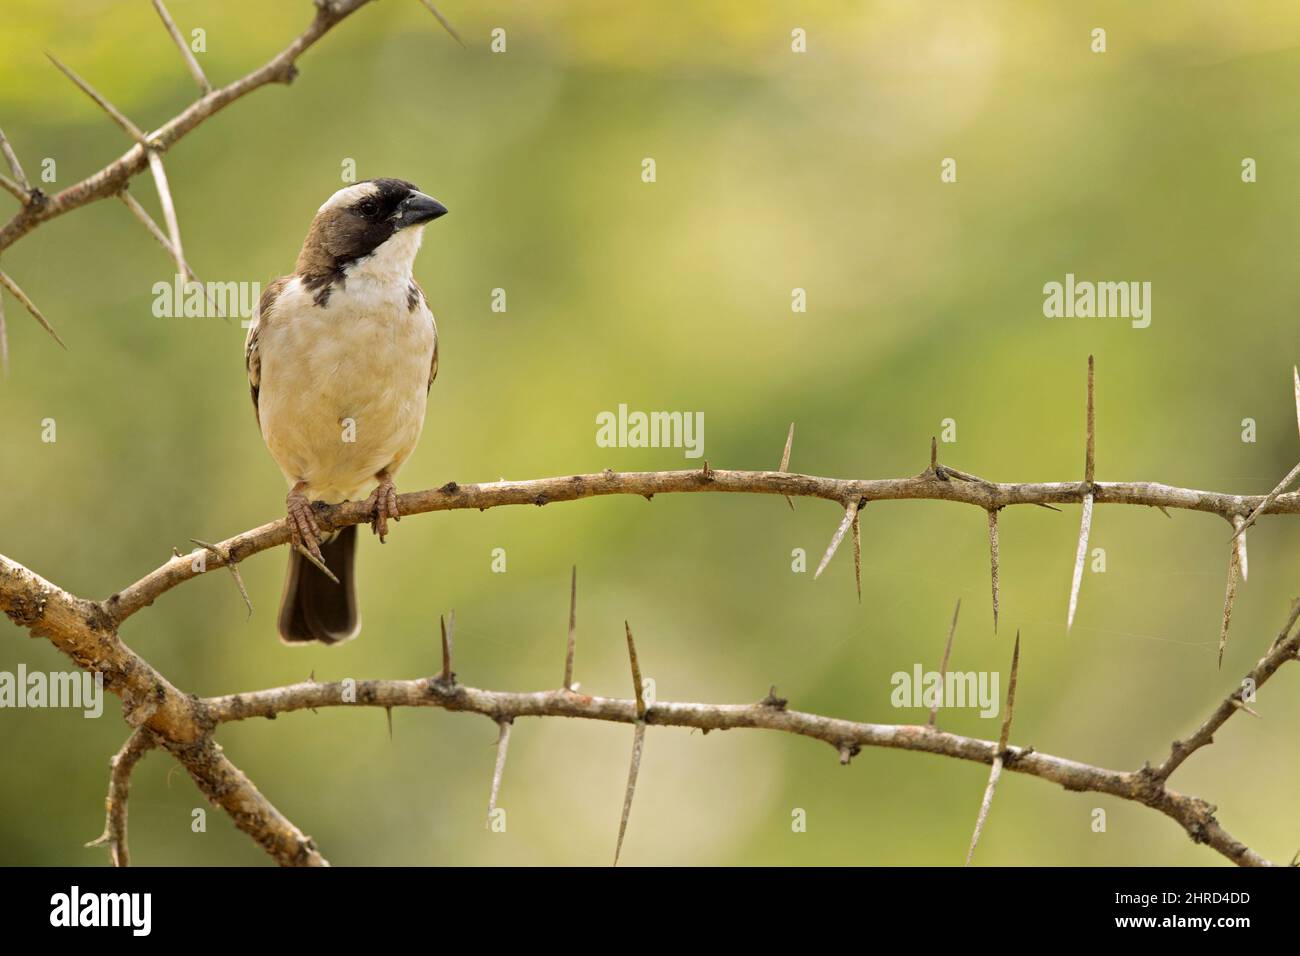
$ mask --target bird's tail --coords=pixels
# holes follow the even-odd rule
[[[358,527],[349,525],[321,542],[320,549],[325,564],[338,579],[338,585],[333,582],[295,548],[290,548],[290,558],[278,618],[278,631],[283,642],[291,644],[318,641],[327,644],[337,644],[353,637],[361,630],[356,598],[354,566]]]

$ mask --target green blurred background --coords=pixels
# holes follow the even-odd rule
[[[303,57],[297,82],[256,91],[184,139],[166,156],[189,258],[204,280],[263,282],[290,270],[310,218],[354,158],[360,177],[407,177],[448,205],[415,266],[441,328],[441,365],[421,446],[400,477],[400,488],[581,472],[695,467],[677,450],[598,449],[594,415],[618,407],[704,411],[707,459],[717,468],[773,468],[795,420],[794,471],[876,478],[919,472],[943,418],[959,427],[942,460],[994,480],[1069,480],[1081,477],[1085,356],[1098,356],[1098,479],[1146,479],[1240,493],[1263,493],[1300,455],[1291,397],[1300,180],[1300,9],[1289,3],[650,3],[440,3],[468,45],[461,50],[415,0],[390,0],[363,8]],[[534,691],[561,682],[570,565],[579,575],[578,678],[586,692],[627,696],[626,617],[661,700],[757,701],[774,682],[793,707],[859,720],[924,723],[925,711],[890,707],[891,673],[937,665],[955,599],[964,601],[952,667],[1005,672],[1017,627],[1024,640],[1014,742],[1117,769],[1164,757],[1264,651],[1299,590],[1295,519],[1267,519],[1251,535],[1251,577],[1241,590],[1222,672],[1214,666],[1230,530],[1210,515],[1101,506],[1093,530],[1108,570],[1086,575],[1075,629],[1063,628],[1079,512],[1015,508],[1002,515],[1002,630],[992,634],[985,517],[978,509],[928,501],[872,504],[863,515],[863,602],[856,603],[847,548],[819,580],[791,571],[791,549],[805,548],[814,567],[841,514],[833,503],[686,494],[430,515],[403,521],[384,548],[366,535],[360,554],[363,635],[341,648],[288,649],[274,636],[285,551],[257,555],[242,566],[256,610],[251,619],[224,571],[172,591],[124,625],[122,637],[185,691],[208,696],[318,678],[417,677],[437,670],[436,616],[455,607],[458,674],[472,686]],[[252,421],[238,322],[152,317],[152,283],[172,276],[168,259],[118,202],[101,202],[45,225],[4,254],[4,263],[70,343],[64,354],[8,299],[12,371],[0,387],[1,551],[78,594],[104,598],[199,539],[217,540],[282,515],[284,485]],[[381,711],[337,709],[223,727],[225,751],[335,864],[607,864],[612,857],[632,735],[627,726],[563,720],[517,721],[501,796],[507,832],[483,829],[497,728],[486,718],[427,710]],[[825,744],[755,730],[710,734],[651,728],[623,856],[629,864],[957,864],[963,860],[988,768],[919,754],[866,750],[845,769]],[[52,156],[62,189],[121,154],[125,137],[42,57],[50,49],[143,126],[158,125],[193,99],[193,85],[148,3],[7,1],[0,45],[0,120],[32,175]],[[115,697],[98,721],[60,710],[0,712],[0,864],[104,864],[105,852],[81,847],[101,831],[108,758],[126,735]],[[977,858],[983,864],[1215,864],[1223,861],[1155,812],[1015,774],[1003,779]],[[1298,667],[1263,689],[1260,721],[1238,717],[1173,779],[1212,801],[1230,832],[1276,860],[1296,852]],[[266,864],[269,860],[215,808],[195,835],[190,811],[207,803],[168,757],[153,753],[136,769],[131,804],[132,855],[137,864]],[[307,24],[309,2],[169,0],[181,29],[206,29],[205,70],[219,84],[262,64]],[[1153,282],[1153,323],[1042,317],[1042,285],[1065,276]],[[0,622],[0,669],[64,670],[59,653]],[[943,715],[946,729],[995,738],[999,723],[966,710]],[[959,182],[939,182],[942,158],[957,158]],[[1241,183],[1241,158],[1258,160],[1259,182]],[[791,288],[807,289],[808,313],[791,313]],[[1108,53],[1090,52],[1092,28],[1108,30]],[[488,51],[492,28],[507,30],[507,53]],[[792,28],[807,30],[808,53],[790,52]],[[1242,418],[1258,421],[1258,443],[1242,443]],[[40,442],[43,418],[57,420],[57,443]],[[641,182],[642,158],[657,160],[657,183]],[[489,310],[496,287],[507,289],[508,313]],[[506,549],[507,573],[491,572],[492,549]],[[793,809],[807,810],[807,833],[791,832]],[[1108,812],[1107,832],[1091,831],[1094,806]],[[157,211],[147,177],[133,191]]]

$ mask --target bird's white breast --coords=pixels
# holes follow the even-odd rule
[[[319,306],[297,277],[290,280],[259,328],[260,377],[259,417],[264,439],[290,485],[305,480],[307,497],[330,502],[359,499],[367,493],[381,469],[393,475],[416,446],[423,424],[437,328],[422,296],[413,309],[409,303],[409,271],[404,278],[390,269],[386,257],[371,257],[350,270],[344,282],[332,289],[325,305]]]

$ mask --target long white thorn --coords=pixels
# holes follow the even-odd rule
[[[491,786],[486,826],[490,828],[497,805],[497,801],[507,759],[508,747],[512,722],[508,720],[502,720],[499,724],[499,735],[497,745],[497,752]]]
[[[1237,559],[1243,581],[1248,580],[1248,565],[1247,536],[1243,529],[1244,521],[1240,516],[1234,515],[1232,519],[1235,531],[1235,544],[1237,552]]]
[[[155,150],[147,150],[148,160],[158,193],[169,235],[171,250],[175,258],[178,270],[183,274],[189,273],[185,261],[178,220],[161,155]]]
[[[1073,573],[1067,620],[1067,634],[1072,627],[1076,612],[1084,567],[1087,555],[1094,500],[1094,495],[1090,492],[1084,495],[1081,525]]]
[[[15,192],[15,196],[24,202],[28,200],[31,189],[30,183],[12,146],[0,129],[0,153],[6,161],[8,166],[16,181],[15,185],[22,190],[21,194]]]
[[[1229,567],[1221,627],[1221,632],[1218,653],[1218,665],[1221,670],[1223,656],[1227,642],[1231,617],[1236,597],[1238,573],[1240,568],[1239,551],[1235,546],[1230,549]]]
[[[614,861],[614,866],[618,864],[627,827],[639,772],[644,745],[646,724],[639,719],[634,728],[634,738],[628,778],[620,821]]]
[[[66,350],[66,345],[35,304],[17,284],[14,280],[2,271],[0,271],[0,285],[9,291],[26,309],[58,344]]]
[[[845,514],[832,538],[830,543],[814,575],[815,579],[820,577],[834,555],[849,528],[853,523],[859,511],[858,501],[855,501],[846,506]]]
[[[188,69],[204,95],[211,93],[212,88],[188,45],[161,0],[153,0],[153,4],[165,27],[181,54]]]
[[[1300,367],[1293,366],[1293,379],[1297,418],[1298,429],[1300,429]]]

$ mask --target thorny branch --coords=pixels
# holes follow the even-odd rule
[[[402,515],[514,505],[542,505],[608,495],[651,496],[682,493],[767,494],[841,501],[926,500],[960,502],[992,511],[1018,505],[1079,502],[1083,494],[1077,482],[1026,483],[962,482],[942,481],[928,471],[908,478],[841,479],[793,473],[712,469],[706,479],[699,470],[655,472],[599,472],[520,481],[502,481],[463,485],[452,482],[437,488],[398,495]],[[1098,482],[1093,485],[1097,504],[1136,505],[1204,512],[1228,518],[1248,511],[1262,500],[1262,496],[1211,492],[1150,482]],[[107,599],[105,609],[119,624],[176,586],[201,574],[186,556],[174,557]],[[207,560],[206,570],[222,567],[226,560],[239,561],[288,542],[289,534],[283,518],[233,536],[215,545],[231,556],[228,560],[214,554]],[[371,520],[361,501],[317,508],[317,521],[330,530]],[[1268,514],[1300,514],[1300,492],[1278,496]],[[839,522],[846,530],[852,520]]]
[[[626,630],[636,699],[622,700],[579,695],[572,684],[575,606],[571,607],[564,688],[530,695],[495,692],[459,686],[451,669],[451,629],[442,631],[443,669],[438,677],[412,681],[368,681],[358,685],[357,703],[382,706],[431,706],[485,714],[498,723],[500,733],[488,812],[496,806],[513,719],[522,716],[565,716],[633,723],[637,729],[615,860],[627,826],[647,725],[719,730],[743,727],[773,729],[824,740],[846,760],[866,745],[916,750],[990,764],[992,772],[969,853],[973,852],[1002,768],[1034,775],[1072,789],[1106,793],[1148,805],[1177,820],[1191,836],[1239,864],[1267,864],[1266,860],[1225,833],[1207,802],[1166,789],[1167,778],[1239,709],[1250,713],[1251,692],[1300,651],[1300,634],[1292,634],[1300,609],[1297,601],[1286,626],[1248,677],[1191,736],[1175,742],[1164,764],[1129,773],[1094,767],[1008,745],[1019,636],[1001,740],[996,743],[944,733],[936,729],[934,710],[926,727],[856,723],[792,711],[774,693],[753,705],[644,703],[631,627]],[[104,834],[91,845],[108,844],[114,865],[127,865],[127,799],[131,771],[148,750],[162,745],[185,766],[202,791],[281,864],[325,865],[313,842],[278,812],[223,754],[211,735],[222,722],[345,703],[341,685],[316,682],[203,701],[181,693],[118,639],[117,625],[162,594],[208,568],[180,555],[103,603],[79,599],[0,555],[0,606],[14,622],[49,640],[82,667],[104,673],[106,685],[121,697],[132,734],[112,762]],[[1073,622],[1094,503],[1133,504],[1211,512],[1226,518],[1235,527],[1220,647],[1220,663],[1238,575],[1246,576],[1245,532],[1263,512],[1300,514],[1300,495],[1284,493],[1300,466],[1267,496],[1226,495],[1147,482],[1099,483],[1093,481],[1095,437],[1093,362],[1089,360],[1085,477],[1082,483],[996,484],[939,464],[933,441],[930,469],[910,478],[850,481],[787,473],[794,429],[792,423],[778,472],[668,472],[586,475],[435,489],[401,496],[402,513],[545,503],[602,495],[712,491],[826,498],[845,510],[817,573],[823,571],[851,526],[860,598],[860,510],[869,501],[908,499],[949,500],[978,505],[988,511],[994,621],[998,614],[998,511],[1012,505],[1082,502],[1083,512],[1066,627]],[[270,82],[292,82],[300,54],[369,0],[316,0],[317,13],[307,29],[270,62],[224,87],[214,90],[161,0],[152,2],[201,92],[199,100],[151,133],[140,128],[68,66],[51,56],[52,63],[109,115],[135,143],[118,159],[52,197],[31,184],[12,145],[0,131],[0,150],[13,178],[0,174],[0,186],[23,205],[0,230],[0,253],[43,223],[95,201],[117,195],[190,280],[195,276],[185,259],[178,218],[161,157],[171,146],[224,107]],[[283,520],[211,545],[212,567],[230,567],[246,600],[237,562],[288,540]],[[167,228],[166,234],[126,191],[131,179],[149,169],[155,182]],[[62,340],[13,278],[0,272],[0,282],[62,346]],[[324,524],[335,527],[367,520],[359,504],[349,503],[322,512]],[[461,38],[431,3],[421,0],[458,43]],[[7,365],[7,340],[0,310],[0,361]],[[1300,375],[1296,375],[1296,397],[1300,413]]]
[[[1173,744],[1170,758],[1158,770],[1145,766],[1135,771],[1111,770],[1008,744],[1014,690],[1010,686],[1001,740],[992,741],[952,734],[930,726],[880,724],[849,721],[793,710],[774,693],[753,704],[717,704],[656,701],[648,705],[638,695],[625,699],[583,695],[563,688],[526,694],[485,690],[432,677],[412,680],[366,680],[351,684],[310,682],[207,699],[202,702],[215,724],[327,707],[431,707],[486,716],[503,727],[523,717],[568,717],[632,724],[638,731],[620,831],[625,827],[644,728],[658,726],[692,728],[706,731],[752,728],[784,732],[823,741],[840,754],[854,755],[867,746],[924,752],[993,766],[1000,758],[1004,770],[1038,777],[1069,790],[1103,793],[1154,808],[1179,823],[1195,842],[1206,844],[1238,865],[1272,865],[1269,861],[1231,836],[1214,817],[1215,807],[1203,799],[1174,791],[1165,786],[1169,775],[1193,752],[1209,743],[1211,735],[1239,709],[1240,692],[1234,692],[1194,734]],[[1300,630],[1294,630],[1300,611],[1297,601],[1284,628],[1250,675],[1258,687],[1285,662],[1300,656]],[[499,785],[500,756],[493,783],[493,802]]]
[[[50,197],[29,182],[13,147],[0,130],[0,152],[13,178],[0,175],[0,186],[20,202],[22,207],[0,228],[0,254],[42,224],[100,199],[125,195],[132,179],[148,170],[153,176],[168,227],[167,241],[163,243],[158,229],[135,203],[132,212],[172,256],[181,275],[193,280],[193,274],[184,258],[174,203],[162,163],[162,156],[180,140],[225,107],[269,83],[291,83],[297,74],[296,60],[335,26],[371,0],[313,0],[317,11],[308,27],[276,56],[257,69],[220,88],[213,89],[161,0],[152,0],[164,27],[177,47],[202,95],[187,108],[151,132],[142,129],[77,73],[50,54],[52,64],[88,96],[134,141],[132,147],[117,159],[87,177]],[[7,275],[2,283],[53,337],[63,344],[46,319],[17,284]],[[459,44],[457,32],[428,0],[421,0]],[[0,359],[7,357],[7,340],[0,320]]]
[[[655,495],[678,493],[746,493],[818,498],[836,502],[844,511],[814,577],[824,572],[849,529],[853,529],[856,583],[861,599],[860,514],[868,502],[891,500],[957,501],[984,509],[988,518],[994,628],[999,617],[999,558],[998,513],[1014,505],[1033,505],[1057,511],[1057,504],[1082,502],[1083,514],[1073,570],[1066,631],[1073,624],[1095,504],[1141,505],[1157,508],[1167,516],[1169,507],[1219,515],[1233,527],[1229,580],[1221,631],[1220,665],[1236,590],[1236,575],[1247,568],[1245,527],[1251,514],[1300,514],[1300,493],[1283,493],[1279,487],[1266,496],[1211,492],[1151,482],[1100,482],[1093,480],[1095,436],[1094,363],[1089,356],[1085,477],[1083,482],[996,483],[939,463],[933,438],[929,468],[911,477],[875,479],[841,479],[786,472],[793,432],[790,428],[779,471],[728,471],[709,467],[686,471],[579,474],[531,480],[461,485],[453,481],[438,488],[399,495],[401,514],[528,504],[538,506],[605,495],[637,495],[652,501]],[[214,559],[198,567],[180,554],[104,601],[105,611],[117,625],[177,585],[210,569],[239,561],[290,540],[283,518],[207,547]],[[317,505],[316,520],[324,531],[371,520],[363,502],[347,502],[333,506]]]
[[[1120,772],[1010,745],[1006,739],[995,742],[952,734],[927,726],[862,723],[791,710],[775,693],[752,705],[645,702],[640,693],[639,669],[628,627],[629,655],[633,662],[634,698],[620,699],[584,695],[565,687],[531,694],[483,690],[460,684],[450,670],[450,641],[444,641],[443,671],[436,676],[412,680],[367,680],[352,684],[312,682],[206,699],[185,695],[122,643],[103,605],[75,597],[7,558],[0,557],[0,607],[16,624],[50,640],[81,667],[104,674],[105,686],[123,699],[125,718],[137,731],[115,760],[105,840],[114,848],[114,860],[124,864],[126,776],[151,739],[169,751],[188,770],[202,791],[278,861],[286,865],[325,865],[313,842],[284,817],[222,753],[212,734],[226,722],[330,706],[431,707],[486,715],[502,729],[490,803],[495,806],[511,723],[520,717],[573,717],[633,724],[637,729],[621,828],[625,828],[646,726],[692,727],[704,731],[750,728],[776,730],[824,741],[846,760],[865,747],[907,749],[992,765],[998,759],[1006,770],[1036,776],[1071,790],[1104,793],[1154,808],[1178,822],[1193,837],[1239,865],[1269,865],[1269,861],[1228,834],[1214,817],[1214,807],[1203,799],[1169,790],[1166,780],[1192,753],[1210,743],[1213,735],[1237,710],[1246,709],[1246,687],[1261,687],[1283,663],[1300,657],[1300,601],[1296,602],[1286,625],[1244,683],[1194,733],[1172,745],[1170,755],[1160,767]]]
[[[773,690],[764,700],[748,705],[645,702],[630,624],[625,629],[634,682],[634,700],[581,695],[572,679],[576,636],[576,568],[572,581],[563,688],[529,694],[481,690],[460,685],[452,668],[452,625],[441,628],[442,670],[435,678],[362,682],[346,698],[341,684],[308,683],[205,700],[184,694],[119,640],[121,623],[171,589],[211,569],[235,566],[249,556],[288,542],[286,523],[281,519],[215,544],[196,541],[207,553],[203,563],[177,553],[158,569],[99,603],[74,596],[6,557],[0,555],[0,608],[18,625],[49,641],[81,667],[104,675],[104,686],[122,698],[125,718],[135,732],[114,762],[105,835],[115,862],[126,863],[125,806],[129,770],[150,745],[162,746],[188,770],[200,789],[276,860],[284,865],[327,865],[314,843],[280,813],[224,755],[212,734],[225,721],[352,703],[377,706],[429,706],[488,715],[500,727],[489,809],[495,809],[513,721],[519,717],[574,717],[632,723],[636,731],[616,855],[621,851],[648,725],[683,726],[707,731],[746,727],[778,730],[822,740],[834,747],[844,764],[866,746],[915,750],[988,764],[993,768],[971,848],[972,853],[1002,770],[1034,775],[1072,790],[1105,793],[1155,808],[1179,823],[1191,837],[1241,865],[1270,865],[1267,859],[1227,834],[1208,802],[1167,789],[1167,778],[1238,710],[1250,712],[1254,693],[1283,663],[1300,657],[1300,600],[1266,655],[1195,733],[1174,743],[1164,764],[1130,772],[1104,769],[1008,744],[1012,698],[1009,694],[1001,739],[997,743],[938,731],[933,710],[925,727],[860,723],[789,710]],[[1092,364],[1090,360],[1086,470],[1084,483],[994,483],[939,463],[933,442],[930,466],[916,477],[874,480],[838,479],[788,473],[715,470],[593,474],[462,486],[455,483],[398,497],[402,514],[572,500],[605,495],[706,492],[773,494],[827,499],[845,509],[822,567],[868,501],[915,499],[957,501],[981,507],[989,513],[995,608],[998,553],[995,516],[1001,508],[1022,504],[1045,506],[1079,501],[1181,508],[1221,515],[1235,526],[1232,567],[1245,571],[1243,517],[1252,513],[1300,514],[1300,495],[1243,496],[1180,488],[1153,482],[1092,482],[1094,433]],[[326,530],[370,520],[363,503],[318,507],[318,521]],[[945,669],[956,624],[956,611],[942,665]]]
[[[225,810],[237,825],[283,865],[326,865],[313,842],[277,810],[224,754],[211,735],[215,725],[203,701],[183,693],[119,639],[115,626],[98,603],[78,598],[7,558],[0,556],[0,607],[14,623],[47,640],[84,670],[102,674],[105,688],[122,698],[125,721],[135,730],[144,730],[183,765],[208,799]],[[109,800],[126,793],[115,785]],[[112,839],[114,808],[110,807],[109,834]],[[130,769],[129,747],[124,772]],[[120,811],[125,822],[124,802]]]
[[[137,728],[110,762],[111,769],[109,790],[106,799],[106,818],[105,829],[100,837],[86,844],[87,848],[108,844],[112,865],[122,867],[129,865],[129,858],[127,838],[127,805],[131,772],[142,757],[154,747],[154,739],[142,728]]]

